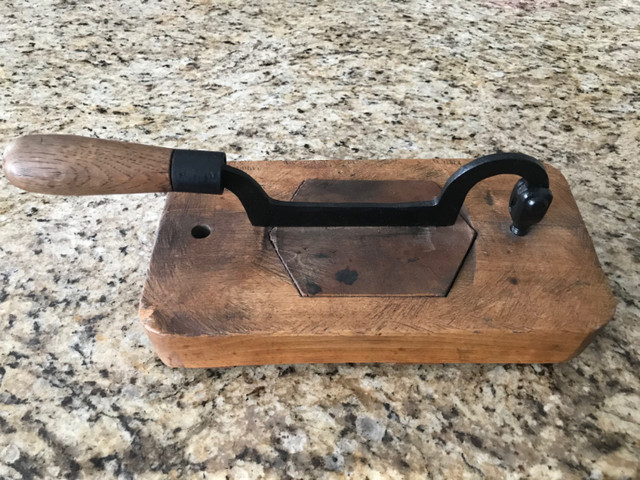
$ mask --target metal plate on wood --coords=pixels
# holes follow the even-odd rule
[[[271,230],[270,238],[282,262],[302,296],[446,296],[477,234],[460,214],[454,225],[443,227],[276,227]],[[412,202],[435,197],[442,190],[435,182],[416,180],[367,181],[357,180],[324,180],[312,179],[304,181],[292,198],[298,201],[328,202]]]

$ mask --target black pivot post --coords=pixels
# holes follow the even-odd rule
[[[525,235],[529,231],[530,227],[540,222],[545,215],[551,203],[553,197],[549,188],[539,185],[531,184],[524,178],[518,181],[514,187],[511,194],[509,204],[509,211],[513,222],[510,228],[515,235],[521,236]]]

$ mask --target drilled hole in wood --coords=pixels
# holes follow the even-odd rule
[[[205,238],[209,236],[211,233],[211,227],[207,225],[197,225],[192,228],[191,233],[194,238],[199,239]]]

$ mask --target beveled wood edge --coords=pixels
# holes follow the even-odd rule
[[[440,332],[436,334],[405,336],[360,336],[356,335],[332,336],[305,335],[297,337],[282,335],[245,335],[185,337],[181,335],[157,333],[142,324],[159,357],[164,364],[173,368],[224,368],[238,366],[297,364],[371,363],[414,364],[533,364],[565,363],[581,353],[599,332],[601,328],[586,332],[561,332],[564,339],[571,337],[572,342],[559,345],[557,341],[559,331],[508,333],[494,331],[491,336],[484,332]],[[487,356],[487,345],[493,347],[494,356]]]
[[[473,332],[456,330],[417,334],[413,331],[411,336],[393,335],[360,335],[356,334],[334,335],[236,334],[220,336],[208,335],[190,336],[160,332],[152,326],[153,309],[140,307],[141,324],[162,362],[171,368],[214,368],[261,365],[331,363],[374,363],[419,364],[455,363],[500,364],[560,363],[569,361],[584,351],[594,338],[609,322],[615,313],[616,306],[614,302],[609,308],[610,314],[599,326],[588,331],[544,331],[540,330],[525,332],[494,329],[477,330]],[[494,347],[495,356],[487,356],[486,343]],[[557,338],[571,338],[571,343],[558,344]]]
[[[154,315],[155,311],[152,307],[143,304],[144,291],[139,306],[139,320],[145,330],[149,335],[166,336],[174,336],[178,338],[222,338],[259,336],[268,337],[282,337],[287,336],[299,338],[312,337],[332,338],[337,335],[293,335],[286,332],[261,332],[249,334],[229,333],[223,335],[215,334],[208,334],[190,335],[179,333],[168,333],[159,329]],[[608,305],[604,306],[608,311],[608,315],[598,322],[589,330],[579,329],[548,330],[532,329],[528,331],[512,330],[508,334],[518,335],[536,333],[548,335],[554,335],[560,333],[583,335],[587,332],[598,332],[612,320],[617,308],[617,301],[610,288],[607,288]],[[407,329],[407,334],[413,337],[418,336],[430,337],[429,336],[462,332],[466,334],[467,330],[444,330],[418,332],[414,329]],[[473,334],[490,332],[494,333],[499,332],[504,333],[505,329],[497,328],[475,329]],[[354,332],[344,331],[340,336],[359,338],[366,336]],[[382,338],[390,335],[375,335],[376,338]],[[302,296],[297,292],[301,300],[309,298]],[[447,297],[433,297],[443,299]],[[292,288],[296,288],[292,283]]]

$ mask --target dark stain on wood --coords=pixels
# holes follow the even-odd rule
[[[309,281],[306,285],[306,289],[310,296],[316,295],[322,292],[322,287],[319,285],[313,282]]]
[[[492,196],[490,191],[487,191],[485,197],[485,198],[487,205],[492,206],[494,205],[494,200]]]
[[[353,285],[357,281],[358,277],[358,272],[354,270],[350,270],[348,267],[344,269],[337,272],[335,276],[336,280],[347,285]]]

